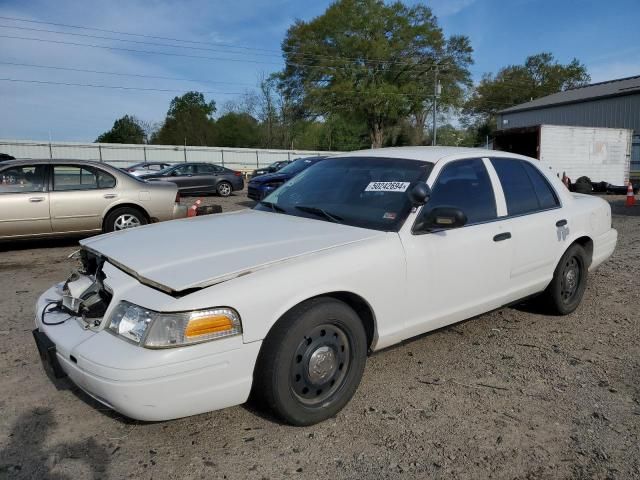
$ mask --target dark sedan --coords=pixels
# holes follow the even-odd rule
[[[180,194],[199,194],[216,193],[223,197],[229,196],[233,191],[242,190],[244,187],[244,180],[241,172],[236,171],[216,165],[207,163],[197,163],[189,162],[171,166],[156,173],[141,175],[138,178],[150,181],[165,181],[177,184]]]
[[[307,168],[321,160],[328,158],[323,156],[303,158],[295,160],[280,170],[274,173],[264,175],[251,179],[248,185],[248,197],[256,201],[260,201],[280,186]]]
[[[288,160],[283,161],[278,161],[271,164],[266,167],[259,168],[253,171],[251,177],[254,178],[258,176],[265,175],[265,174],[274,173],[280,170],[292,162]]]

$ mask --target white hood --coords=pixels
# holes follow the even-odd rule
[[[269,265],[303,255],[385,234],[378,231],[336,224],[325,221],[254,210],[244,210],[225,214],[211,215],[161,223],[100,236],[81,241],[82,245],[99,254],[144,282],[150,283],[173,293],[218,283]]]

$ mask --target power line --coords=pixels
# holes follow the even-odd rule
[[[100,45],[64,41],[58,40],[16,36],[6,35],[0,35],[0,38],[14,39],[57,44],[94,48],[112,50],[126,51],[128,52],[150,54],[166,56],[182,57],[213,60],[220,61],[227,61],[251,63],[266,64],[277,65],[274,63],[248,59],[239,59],[219,57],[211,57],[199,55],[194,55],[182,53],[165,52],[157,51],[133,49],[131,48]]]
[[[145,87],[133,87],[117,85],[90,84],[84,83],[60,82],[44,80],[5,78],[0,78],[0,81],[14,82],[19,83],[48,84],[52,85],[86,87],[97,88],[146,91],[161,92],[183,92],[186,90],[174,89],[147,88]],[[208,94],[231,95],[241,95],[247,92],[233,92],[211,91],[202,91],[199,93]],[[386,96],[415,96],[420,94],[399,93],[393,92],[388,92],[379,95]],[[364,92],[358,92],[354,90],[348,93],[364,94]]]
[[[251,47],[218,42],[207,42],[184,39],[159,36],[114,30],[97,28],[98,27],[90,27],[75,25],[34,20],[22,18],[5,16],[0,16],[0,19],[7,20],[38,24],[86,30],[98,31],[106,33],[125,35],[162,40],[205,45],[220,46],[230,48],[244,49],[278,53],[278,50],[260,48],[258,47]]]
[[[247,50],[252,50],[271,53],[275,56],[281,57],[283,53],[292,53],[313,58],[324,58],[334,60],[337,58],[325,55],[305,53],[294,50],[283,48],[281,51],[277,50],[237,45],[228,43],[214,42],[207,42],[176,38],[158,36],[92,27],[51,22],[40,21],[14,17],[0,16],[0,19],[68,28],[95,31],[120,35],[124,35],[161,40],[195,44]],[[368,58],[346,57],[338,57],[339,60],[362,61],[396,64],[412,66],[416,64],[395,60]],[[90,35],[76,34],[69,32],[63,32],[46,30],[32,29],[24,27],[12,26],[3,26],[7,28],[12,28],[62,34],[86,36],[92,37]],[[94,37],[112,40],[127,41],[138,43],[146,43],[129,40],[106,37]],[[176,48],[196,48],[192,47],[174,45],[167,45]],[[437,64],[439,62],[433,62],[432,66]]]
[[[228,57],[213,57],[183,53],[171,52],[166,52],[154,50],[145,50],[122,47],[65,41],[59,40],[40,38],[9,35],[0,35],[0,38],[5,38],[56,44],[124,51],[129,52],[178,57],[182,57],[220,61],[226,61],[262,64],[280,66],[281,62],[247,59]],[[439,64],[435,63],[423,63],[421,64],[390,61],[386,63],[396,63],[413,67],[417,67],[416,73],[426,73],[430,71]],[[292,62],[285,62],[286,64],[298,67],[319,68],[349,69],[349,67],[344,65],[315,65],[306,63]],[[25,29],[43,32],[64,34],[116,41],[130,42],[130,40],[62,32],[54,32],[45,30],[33,29]],[[172,48],[194,48],[174,45],[145,42],[134,42],[159,46],[166,46]],[[347,61],[353,63],[357,62],[339,57],[323,57],[334,62]],[[239,52],[231,52],[235,55]],[[0,25],[1,28],[6,26]]]
[[[0,78],[0,81],[23,83],[39,84],[82,87],[99,88],[124,90],[143,91],[170,93],[181,93],[185,90],[173,89],[165,89],[141,87],[134,87],[115,85],[87,84],[80,83],[62,82],[49,81],[29,79]],[[199,93],[207,94],[230,95],[240,95],[243,93],[235,92],[207,91],[203,91]]]
[[[228,53],[218,48],[211,48],[190,46],[169,44],[167,43],[150,42],[138,40],[125,39],[96,35],[70,32],[66,32],[44,29],[25,27],[15,26],[0,24],[0,28],[4,28],[22,30],[35,32],[57,34],[96,39],[131,43],[163,47],[178,48],[194,50],[208,51],[222,53]],[[230,52],[234,54],[257,55],[257,53]],[[271,56],[281,57],[281,55],[268,54]],[[263,52],[261,55],[265,55]]]
[[[243,85],[254,87],[256,85],[252,84],[240,82],[232,82],[216,81],[200,79],[194,79],[174,77],[126,73],[122,72],[104,71],[78,68],[47,65],[28,64],[24,63],[10,62],[0,60],[0,65],[8,65],[22,67],[67,71],[118,76],[134,77],[139,78],[145,78],[180,81],[210,84]]]

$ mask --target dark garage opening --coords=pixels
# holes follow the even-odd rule
[[[494,149],[504,151],[520,154],[539,159],[539,134],[540,130],[539,126],[531,127],[515,128],[496,131],[494,139]]]

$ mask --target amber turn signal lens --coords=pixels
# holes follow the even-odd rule
[[[191,319],[189,322],[184,332],[185,337],[190,338],[213,333],[218,333],[228,331],[234,329],[233,320],[223,315],[210,315]]]

